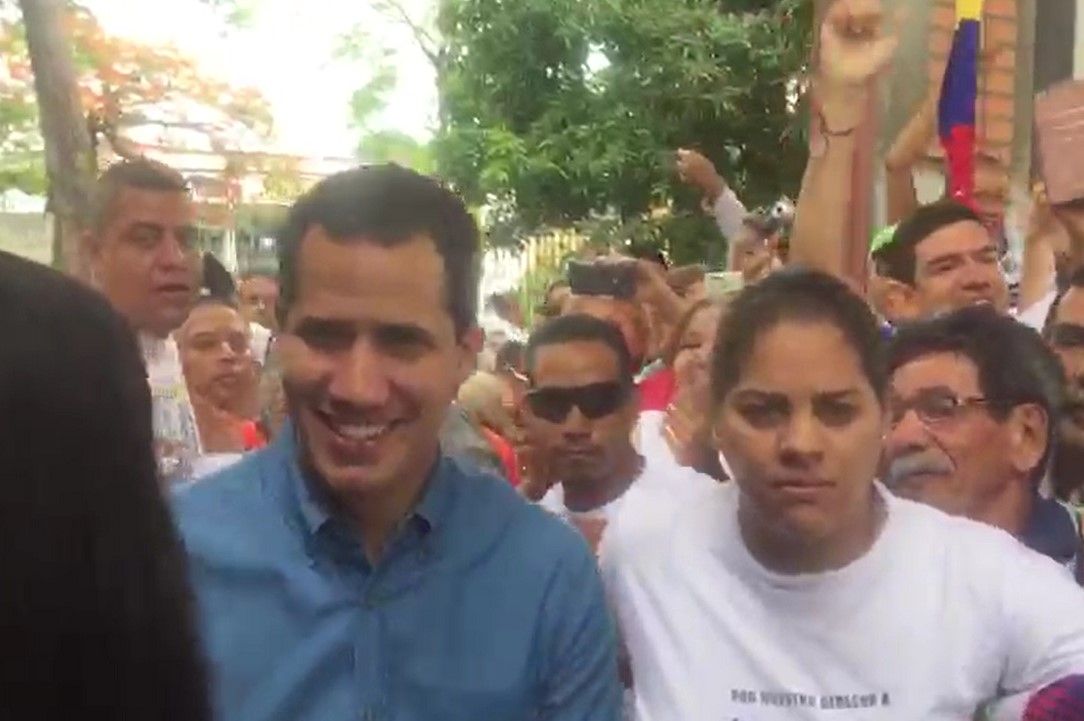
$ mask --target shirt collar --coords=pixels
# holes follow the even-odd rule
[[[325,490],[302,472],[299,461],[300,449],[292,422],[287,421],[283,426],[271,447],[271,452],[277,455],[285,467],[287,479],[292,489],[305,529],[314,536],[334,520],[329,499]],[[455,475],[460,472],[455,462],[441,454],[429,474],[421,500],[407,519],[406,523],[415,523],[423,535],[428,535],[440,529],[450,514],[455,488]]]

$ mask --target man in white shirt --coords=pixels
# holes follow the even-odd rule
[[[620,331],[610,323],[587,315],[573,314],[551,320],[533,333],[526,348],[526,370],[531,385],[525,397],[525,422],[528,441],[546,458],[557,484],[542,498],[541,505],[577,523],[593,542],[618,506],[623,495],[641,473],[644,462],[631,443],[638,410],[631,357]]]
[[[161,163],[144,158],[118,162],[104,172],[96,185],[93,208],[93,226],[86,239],[94,284],[131,325],[140,338],[154,401],[155,440],[163,478],[167,481],[188,480],[199,451],[199,440],[176,346],[171,335],[185,320],[199,293],[200,256],[197,249],[194,213],[187,184],[180,174]]]
[[[639,400],[635,388],[631,356],[619,330],[608,322],[586,315],[570,314],[550,321],[533,333],[526,349],[526,371],[531,385],[525,396],[525,423],[528,440],[547,462],[552,476],[557,482],[540,501],[543,506],[575,523],[593,543],[597,543],[606,525],[615,518],[631,485],[637,484],[673,494],[687,487],[713,486],[715,480],[674,463],[669,457],[643,458],[632,441],[638,417]]]
[[[1063,403],[1063,382],[1059,365],[1038,334],[990,307],[968,307],[937,318],[904,326],[889,343],[888,368],[891,374],[887,403],[891,423],[885,439],[885,483],[898,495],[1005,530],[1032,549],[1054,559],[1082,582],[1082,549],[1077,514],[1055,501],[1040,497],[1039,488],[1047,471]]]

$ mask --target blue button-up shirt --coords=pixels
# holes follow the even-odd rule
[[[201,617],[204,643],[212,667],[218,721],[500,721],[504,720],[619,721],[622,712],[615,635],[592,554],[574,529],[520,498],[507,483],[442,458],[434,469],[421,502],[375,566],[368,564],[358,537],[349,524],[333,514],[298,469],[293,435],[286,431],[275,444],[218,475],[182,490],[176,498],[176,516],[187,549]]]

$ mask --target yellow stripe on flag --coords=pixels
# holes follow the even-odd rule
[[[964,20],[981,20],[982,16],[984,0],[956,0],[956,12],[957,22]]]

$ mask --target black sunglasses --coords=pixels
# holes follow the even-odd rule
[[[573,407],[577,407],[585,417],[591,420],[596,420],[612,414],[620,408],[628,396],[629,385],[616,381],[609,381],[574,387],[545,387],[532,389],[524,396],[532,414],[541,419],[553,423],[560,423],[567,418]]]

